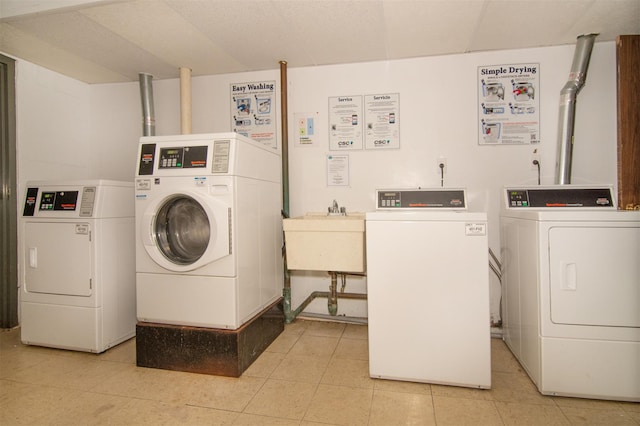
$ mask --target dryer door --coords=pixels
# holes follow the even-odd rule
[[[91,227],[89,223],[59,222],[27,222],[24,227],[25,251],[23,260],[25,267],[25,291],[31,293],[39,293],[88,297],[92,295],[92,254],[93,250],[90,233]]]
[[[230,207],[212,197],[208,197],[197,193],[174,193],[164,197],[160,197],[157,202],[150,205],[142,220],[141,237],[146,251],[155,262],[169,271],[184,272],[193,270],[231,254],[230,239]]]

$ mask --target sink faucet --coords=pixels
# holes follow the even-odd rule
[[[331,216],[337,215],[341,215],[346,216],[346,208],[344,207],[339,207],[337,201],[334,199],[331,207],[328,207],[328,215],[333,215]]]

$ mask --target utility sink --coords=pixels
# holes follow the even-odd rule
[[[308,213],[303,216],[283,220],[283,227],[285,234],[287,261],[287,267],[291,270],[303,270],[349,272],[365,272],[366,268],[365,257],[365,213],[350,213],[346,215],[327,215],[327,213]]]

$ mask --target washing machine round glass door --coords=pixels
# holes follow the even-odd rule
[[[211,229],[207,215],[199,203],[190,197],[180,196],[167,200],[158,211],[155,223],[155,232],[158,248],[167,259],[179,265],[187,265],[193,263],[202,257],[208,246],[211,234]]]
[[[141,236],[145,249],[152,259],[159,265],[166,269],[173,271],[191,271],[230,254],[229,229],[229,208],[222,202],[212,197],[196,193],[176,193],[161,197],[149,206],[143,217]]]

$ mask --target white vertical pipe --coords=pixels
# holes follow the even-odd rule
[[[191,68],[180,67],[180,96],[181,118],[181,134],[191,134],[192,128],[192,118],[191,95]]]

